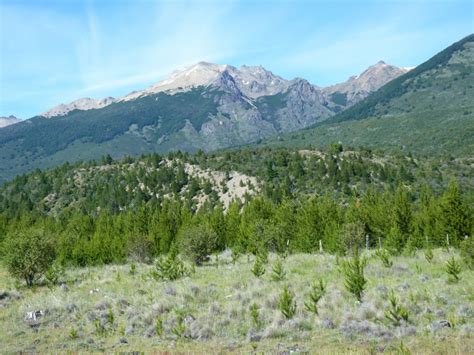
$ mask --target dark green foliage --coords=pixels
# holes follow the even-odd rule
[[[366,259],[360,257],[358,249],[355,249],[352,258],[349,260],[341,260],[341,270],[344,276],[346,289],[355,296],[360,303],[362,300],[363,293],[365,289],[367,281],[364,275],[364,271],[367,261]]]
[[[472,218],[469,217],[469,207],[464,202],[461,195],[458,184],[455,182],[451,182],[441,198],[441,217],[443,221],[444,229],[444,234],[448,234],[451,245],[458,246],[465,236],[469,235],[471,231]]]
[[[184,256],[192,261],[196,266],[202,265],[203,262],[208,261],[211,254],[218,250],[219,243],[218,236],[213,230],[205,226],[192,226],[184,229],[180,234],[180,245],[179,249]]]
[[[46,171],[37,171],[18,178],[0,188],[0,240],[14,238],[17,232],[31,228],[44,230],[46,234],[54,235],[58,262],[66,266],[82,266],[124,262],[130,259],[141,262],[148,262],[169,252],[171,246],[176,245],[180,252],[197,263],[205,262],[209,255],[230,249],[235,256],[247,253],[258,255],[265,265],[269,251],[282,256],[296,252],[318,252],[320,240],[324,251],[344,255],[356,246],[361,249],[369,235],[369,249],[378,245],[397,253],[412,251],[427,246],[433,247],[445,246],[447,233],[452,246],[459,247],[472,228],[474,197],[469,182],[474,176],[463,159],[441,160],[409,156],[389,156],[369,151],[345,151],[339,154],[299,152],[282,149],[264,149],[259,150],[246,149],[223,153],[189,155],[179,152],[171,153],[166,157],[154,154],[136,159],[113,160],[109,165],[99,165],[95,162],[64,166]],[[255,196],[247,195],[245,203],[239,200],[233,201],[225,212],[215,192],[220,188],[209,181],[211,193],[207,196],[203,188],[199,192],[209,199],[198,208],[198,198],[189,193],[190,184],[205,185],[202,179],[186,173],[185,164],[194,164],[204,170],[209,169],[223,172],[238,171],[257,177],[260,190],[254,186]],[[398,171],[400,166],[417,178],[400,184]],[[275,176],[269,180],[265,163],[271,161]],[[447,190],[448,181],[459,177],[459,184],[452,183]],[[384,160],[383,168],[378,162]]]
[[[334,103],[338,105],[345,106],[347,105],[347,94],[345,93],[336,92],[330,95],[331,99]]]
[[[395,326],[399,326],[402,321],[408,322],[409,316],[409,312],[404,306],[400,304],[393,290],[388,294],[389,308],[385,312],[385,318]]]
[[[305,302],[305,306],[306,310],[313,313],[317,315],[319,311],[318,310],[318,303],[322,297],[326,294],[326,288],[327,284],[324,280],[320,279],[317,283],[316,281],[311,285],[311,289],[310,292],[308,296],[308,300],[309,301]]]
[[[453,257],[447,261],[445,269],[449,276],[450,281],[454,282],[458,282],[460,279],[459,275],[462,271],[460,263]]]
[[[294,298],[294,294],[290,291],[288,285],[285,285],[282,292],[279,297],[278,302],[278,308],[286,319],[290,319],[293,318],[296,312],[296,308],[297,308],[296,302]]]
[[[4,151],[4,147],[9,144],[14,144],[17,153],[21,152],[20,156],[25,158],[25,164],[31,164],[36,160],[40,160],[75,144],[85,144],[90,149],[97,149],[96,155],[90,157],[96,159],[102,157],[100,145],[129,131],[133,125],[136,134],[145,134],[142,130],[146,127],[153,127],[151,136],[145,139],[143,146],[162,137],[175,133],[184,127],[187,119],[199,131],[203,123],[209,120],[209,116],[217,114],[217,107],[213,99],[223,94],[216,91],[212,95],[203,95],[205,89],[201,87],[191,91],[169,95],[165,93],[150,95],[130,101],[117,102],[98,110],[74,110],[63,116],[59,116],[52,119],[37,117],[21,123],[16,127],[0,131],[0,151]],[[121,149],[127,152],[133,151],[134,147],[122,147]],[[11,173],[0,168],[0,176]],[[155,145],[151,144],[148,148],[148,152],[153,152]],[[75,157],[68,156],[67,160]]]
[[[156,263],[156,267],[154,271],[152,271],[152,275],[155,279],[160,280],[166,280],[173,281],[183,277],[189,276],[193,272],[174,252],[170,252],[167,256],[160,257]]]
[[[4,261],[9,271],[13,276],[24,280],[28,286],[32,286],[40,277],[44,275],[53,264],[55,256],[54,242],[51,236],[47,234],[42,230],[34,229],[28,229],[18,233],[10,234],[4,241],[3,249]]]

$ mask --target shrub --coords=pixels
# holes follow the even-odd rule
[[[55,251],[51,237],[46,235],[42,230],[30,230],[23,232],[9,235],[5,240],[3,245],[4,249],[4,259],[9,272],[15,277],[26,280],[25,281],[28,286],[32,286],[53,264],[55,256]]]
[[[385,249],[380,249],[376,251],[376,254],[379,259],[380,259],[384,267],[389,268],[393,265],[393,262],[391,261],[389,252]]]
[[[155,331],[157,336],[162,336],[163,332],[164,332],[163,321],[160,317],[158,317],[155,322]]]
[[[257,256],[255,260],[254,264],[251,270],[253,274],[257,277],[262,277],[265,272],[264,262],[260,256]]]
[[[321,298],[325,295],[326,291],[326,283],[321,279],[320,278],[319,282],[314,282],[311,287],[311,290],[308,296],[309,300],[305,302],[305,306],[306,310],[315,314],[318,314],[318,303]]]
[[[364,276],[364,271],[366,264],[366,259],[360,257],[359,252],[357,248],[355,248],[353,257],[349,260],[345,260],[341,261],[341,270],[345,278],[345,285],[346,289],[356,297],[359,302],[361,302],[363,293],[366,285],[367,281]]]
[[[130,266],[129,274],[131,275],[135,275],[136,273],[136,264],[132,263]]]
[[[185,264],[174,252],[170,252],[167,256],[159,258],[156,263],[155,270],[151,272],[153,277],[158,280],[168,280],[172,281],[183,277],[188,276],[192,273],[192,269],[185,265]]]
[[[431,263],[434,257],[434,256],[433,252],[431,248],[427,248],[424,253],[425,257],[425,259],[429,262],[427,263]]]
[[[179,338],[183,337],[186,331],[185,318],[184,314],[181,312],[177,312],[176,324],[171,330],[171,332]]]
[[[202,265],[203,262],[208,261],[211,255],[218,250],[219,240],[218,235],[211,229],[205,226],[192,226],[183,230],[180,235],[180,249],[183,255],[197,265]]]
[[[393,325],[398,326],[400,325],[402,320],[408,323],[408,316],[409,318],[408,310],[400,304],[393,290],[388,294],[389,305],[389,309],[385,310],[385,318],[393,324]]]
[[[454,282],[458,282],[460,279],[459,275],[461,272],[461,266],[456,260],[453,256],[452,258],[447,261],[446,266],[446,271],[450,277],[450,281]]]
[[[260,329],[262,325],[262,321],[261,321],[258,307],[256,303],[253,303],[250,307],[250,313],[252,320],[252,322],[256,329]]]
[[[283,264],[281,260],[279,258],[274,264],[272,267],[272,280],[275,281],[281,281],[285,279],[286,275],[286,273],[283,267]]]
[[[278,302],[278,308],[285,317],[285,318],[290,319],[295,315],[297,306],[295,301],[294,296],[290,291],[288,285],[285,285],[282,292],[279,297]]]

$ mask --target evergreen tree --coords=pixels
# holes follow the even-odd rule
[[[471,227],[472,219],[468,217],[470,215],[468,206],[463,201],[457,182],[453,181],[449,185],[447,189],[444,193],[441,199],[441,217],[443,224],[445,234],[448,234],[453,245],[458,246],[461,240],[463,240],[465,235],[469,235],[471,231]]]

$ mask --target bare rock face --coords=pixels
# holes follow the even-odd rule
[[[337,112],[348,107],[361,100],[391,80],[408,71],[408,69],[399,68],[380,61],[366,70],[360,75],[351,77],[348,81],[322,89],[302,79],[286,80],[261,66],[248,66],[244,65],[238,68],[226,64],[222,65],[205,62],[200,62],[180,70],[176,70],[165,79],[143,90],[135,91],[123,97],[116,99],[109,97],[102,99],[82,98],[67,104],[61,104],[45,112],[41,115],[48,118],[65,115],[74,110],[86,110],[102,108],[113,103],[134,100],[145,96],[163,92],[172,95],[176,93],[188,91],[201,86],[222,89],[231,95],[232,100],[240,101],[243,99],[249,101],[268,96],[291,92],[297,92],[290,96],[291,101],[287,110],[281,114],[290,114],[293,119],[282,124],[292,130],[305,127],[309,117],[298,117],[297,121],[293,120],[298,110],[306,112],[310,109],[312,117],[317,117],[317,121],[327,118]],[[304,105],[304,108],[297,108],[298,104]],[[312,118],[309,123],[315,123]],[[2,123],[0,118],[0,128]]]
[[[257,98],[263,96],[273,95],[285,91],[288,87],[290,82],[272,73],[261,66],[248,66],[244,65],[237,69],[233,67],[229,67],[229,73],[231,74],[239,88],[248,98]]]
[[[90,98],[82,98],[74,101],[68,104],[61,104],[41,114],[41,116],[48,118],[65,115],[71,111],[76,110],[85,110],[96,109],[104,107],[109,105],[116,100],[112,97],[108,97],[106,98],[97,100]]]
[[[345,100],[345,106],[351,106],[361,100],[368,96],[371,92],[375,91],[392,80],[409,71],[409,68],[401,68],[379,61],[379,62],[371,66],[359,75],[350,77],[346,82],[340,83],[323,89],[324,94],[330,99],[335,97],[333,95],[345,95],[345,99],[338,101],[342,104]]]
[[[21,120],[12,115],[11,115],[7,117],[0,117],[0,128],[1,128],[15,124],[19,122],[21,122]]]
[[[327,100],[319,88],[311,84],[307,80],[301,79],[293,79],[285,93],[285,106],[279,110],[276,115],[276,120],[279,126],[279,131],[287,132],[297,130],[308,126],[317,122],[322,121],[332,116],[335,113],[329,109]]]

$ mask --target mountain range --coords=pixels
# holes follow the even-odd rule
[[[262,140],[277,134],[298,130],[326,120],[367,96],[371,92],[408,70],[380,62],[370,67],[362,73],[335,87],[321,88],[301,78],[286,80],[260,66],[232,66],[200,62],[185,69],[173,72],[169,77],[143,90],[133,92],[123,97],[98,99],[84,98],[66,104],[62,104],[32,118],[0,130],[0,180],[8,180],[17,174],[37,168],[49,167],[68,161],[96,159],[109,152],[113,157],[174,150],[196,151],[200,149],[207,151],[241,145]]]
[[[126,155],[139,155],[151,152],[213,150],[255,143],[283,146],[317,146],[339,141],[345,144],[394,149],[404,149],[433,153],[433,143],[443,152],[467,152],[472,146],[473,129],[474,35],[469,35],[414,69],[394,67],[381,61],[343,83],[324,88],[319,87],[301,78],[286,80],[260,66],[245,66],[237,67],[202,62],[172,73],[169,77],[143,90],[136,91],[119,98],[109,97],[97,100],[85,98],[55,107],[40,115],[0,129],[0,182],[36,168],[46,168],[70,161],[97,159],[106,154],[116,158]]]

